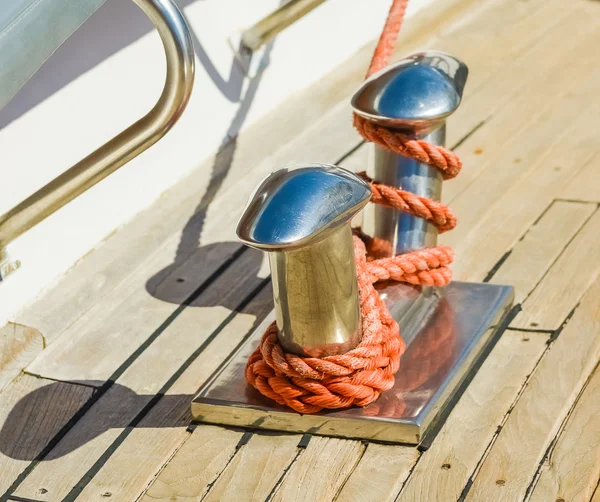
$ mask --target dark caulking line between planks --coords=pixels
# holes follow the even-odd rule
[[[11,496],[8,500],[10,501],[21,502],[42,502],[35,499],[31,499],[22,497],[15,496]]]
[[[285,468],[275,484],[265,500],[265,502],[270,502],[273,498],[285,479],[289,471],[292,467],[297,461],[304,452],[306,448],[298,445],[296,454],[295,455],[290,462]]]
[[[345,161],[347,159],[352,155],[359,149],[364,145],[367,143],[364,140],[360,142],[357,145],[352,148],[335,162],[336,165],[338,165]]]
[[[449,149],[454,150],[455,150],[459,147],[473,135],[478,130],[482,127],[490,120],[491,116],[489,116],[484,119],[476,125],[460,139]]]
[[[358,457],[355,461],[354,465],[338,488],[332,500],[333,502],[337,501],[344,487],[348,481],[359,465],[366,453],[369,443],[367,440],[361,440],[362,451]]]

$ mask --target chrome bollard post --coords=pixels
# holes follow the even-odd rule
[[[378,124],[399,130],[415,138],[439,145],[445,146],[445,119],[459,107],[468,72],[466,65],[456,58],[437,51],[427,51],[409,56],[375,74],[364,83],[352,98],[352,107],[357,114]],[[363,219],[362,229],[365,234],[383,240],[387,253],[378,257],[393,256],[437,245],[437,230],[435,226],[420,218],[400,212],[394,209],[373,204],[366,208]],[[442,176],[438,169],[410,158],[397,154],[377,145],[372,145],[371,158],[367,173],[375,181],[399,188],[436,201],[441,200]]]
[[[319,357],[344,353],[358,345],[362,337],[360,308],[351,227],[351,218],[366,205],[371,195],[370,186],[353,174],[336,166],[312,165],[289,170],[283,169],[275,172],[265,179],[252,196],[242,216],[237,229],[238,236],[245,244],[268,252],[272,277],[276,319],[281,344],[287,351],[306,356]]]

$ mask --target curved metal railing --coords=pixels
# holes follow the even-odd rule
[[[172,0],[133,0],[150,19],[159,32],[165,49],[167,68],[165,85],[159,100],[149,113],[29,197],[0,217],[0,251],[8,244],[35,225],[43,220],[147,149],[164,136],[180,118],[190,98],[194,77],[194,53],[192,39],[183,16]]]

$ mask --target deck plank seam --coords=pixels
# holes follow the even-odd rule
[[[290,470],[295,464],[299,459],[306,449],[308,443],[307,441],[306,446],[300,446],[302,439],[297,447],[297,451],[292,459],[284,469],[277,481],[269,493],[267,497],[264,502],[270,502],[276,494],[279,489],[285,480]],[[310,438],[307,440],[310,441]]]
[[[557,330],[541,329],[525,328],[513,327],[508,328],[512,331],[523,332],[523,333],[544,334],[553,335],[556,331]]]
[[[17,502],[43,502],[35,499],[33,499],[15,496],[11,496],[13,497],[10,497],[6,500]]]
[[[22,370],[19,376],[24,375],[30,376],[34,378],[52,381],[59,383],[64,383],[66,384],[75,385],[88,388],[98,391],[99,387],[94,385],[88,384],[78,381],[67,380],[63,380],[27,371],[28,370]]]
[[[168,391],[185,371],[202,353],[210,344],[225,328],[233,318],[239,315],[239,311],[246,307],[260,292],[268,284],[268,280],[263,280],[226,318],[177,370],[142,409],[130,422],[83,476],[63,500],[66,502],[74,501],[93,478],[102,468],[107,461],[135,428],[161,399],[165,396]]]
[[[243,449],[246,443],[244,443],[241,447],[240,444],[246,435],[247,433],[251,437],[254,433],[250,432],[251,433],[245,432],[240,441],[231,454],[228,459],[219,471],[215,475],[213,479],[208,483],[204,489],[204,494],[200,497],[199,502],[203,502],[210,493],[213,488],[219,480],[221,476],[227,469],[236,456],[238,455],[241,449]]]
[[[563,419],[554,438],[550,441],[546,450],[542,456],[532,480],[526,490],[524,498],[524,502],[529,500],[536,485],[541,475],[541,471],[545,463],[550,462],[555,447],[560,437],[564,431],[568,421],[572,415],[584,392],[588,386],[594,375],[600,366],[600,361],[598,361],[596,365],[589,375],[573,403]]]
[[[484,283],[488,283],[498,271],[512,253],[517,243],[522,241],[527,235],[533,227],[535,227],[552,207],[554,204],[555,200],[552,200],[536,219],[523,233],[517,240],[515,244],[508,250],[504,254],[494,265],[488,272],[483,280]],[[532,290],[538,285],[538,281]],[[551,268],[552,264],[551,265],[547,268]]]
[[[340,157],[334,164],[338,165],[345,161],[364,145],[367,143],[364,139],[357,144]]]
[[[332,499],[332,502],[336,502],[344,487],[358,466],[365,455],[367,449],[370,441],[364,440],[361,441],[363,447],[361,452],[355,460],[354,464],[350,470],[347,475],[338,488]]]
[[[478,461],[473,472],[469,477],[466,484],[461,493],[458,502],[464,502],[473,484],[476,477],[479,473],[483,464],[496,441],[501,431],[508,420],[510,415],[513,411],[535,373],[546,355],[550,349],[550,345],[548,345],[536,362],[536,363],[531,371],[526,377],[513,401],[499,423],[494,434],[490,440],[482,455]],[[517,331],[510,328],[508,329],[512,331]]]
[[[596,498],[596,494],[599,493],[600,483],[600,478],[598,482],[598,483],[591,496],[590,501],[592,501]]]
[[[558,329],[554,330],[548,341],[548,345],[552,344],[558,337],[570,320],[574,315],[576,311],[580,306],[581,302],[577,302],[577,303],[569,313],[561,324],[561,325]]]
[[[479,122],[452,146],[451,145],[450,150],[456,150],[474,134],[481,128],[492,118],[493,114],[492,114]]]
[[[397,502],[402,493],[403,490],[407,484],[413,473],[419,464],[423,456],[424,452],[420,450],[416,447],[418,453],[417,457],[415,461],[410,468],[406,477],[394,499],[394,502]]]
[[[196,427],[192,424],[186,428],[187,435],[181,443],[175,448],[172,453],[148,481],[146,485],[142,488],[139,494],[136,498],[134,502],[137,502],[141,500],[149,489],[158,478],[163,471],[170,462],[190,438],[192,434]]]
[[[585,200],[579,199],[564,198],[558,197],[560,198],[553,199],[556,201],[569,203],[588,204],[592,204],[596,205],[597,208],[600,207],[600,200],[596,201]]]
[[[537,225],[550,210],[554,205],[556,201],[556,199],[552,199],[548,205],[528,228],[518,240],[518,241],[522,241],[530,230],[531,230],[531,228]]]
[[[494,265],[488,272],[484,278],[482,282],[485,283],[489,283],[490,281],[506,261],[513,252],[513,248],[512,248],[505,253]]]

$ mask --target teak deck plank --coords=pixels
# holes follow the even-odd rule
[[[549,91],[557,88],[552,80],[549,89],[540,89],[539,82],[543,75],[553,73],[555,78],[565,81],[564,76],[560,76],[560,69],[564,67],[563,58],[570,57],[570,53],[579,41],[577,36],[554,48],[553,54],[547,50],[547,40],[558,36],[566,30],[573,31],[577,29],[584,33],[593,27],[581,22],[581,15],[577,12],[570,12],[563,2],[549,2],[541,7],[541,13],[535,12],[525,18],[525,28],[538,33],[541,26],[543,35],[523,46],[514,40],[512,29],[518,22],[503,27],[502,34],[495,39],[500,53],[488,59],[487,51],[479,51],[479,56],[485,58],[481,70],[471,58],[465,57],[465,61],[470,67],[470,73],[465,90],[465,95],[460,107],[448,120],[448,144],[452,146],[462,141],[456,150],[463,162],[463,169],[458,177],[444,184],[443,199],[450,203],[479,177],[488,170],[495,171],[498,156],[512,150],[512,142],[521,134],[527,134],[527,125],[551,103],[550,99],[544,99],[544,95]],[[485,70],[485,64],[489,65],[489,75],[483,87],[473,89],[472,77]],[[505,7],[516,12],[523,3],[505,2]],[[513,46],[521,50],[515,54],[510,53]],[[489,127],[495,127],[491,135]]]
[[[160,474],[142,498],[140,502],[183,500],[200,500],[206,492],[209,486],[225,468],[235,454],[237,445],[243,436],[243,432],[233,432],[219,427],[204,425],[198,427]]]
[[[585,296],[575,313],[537,368],[519,400],[507,419],[475,479],[466,500],[502,500],[511,501],[523,499],[545,453],[586,382],[600,359],[600,301],[600,280],[596,280]]]
[[[229,500],[233,501],[238,500],[242,497],[248,501],[262,501],[267,500],[281,475],[282,467],[287,467],[300,452],[298,445],[301,436],[295,435],[260,435],[254,434],[247,444],[243,446],[220,476],[204,500],[208,502],[216,502]]]
[[[600,410],[600,401],[598,397],[600,390],[600,372],[597,368],[576,404],[574,409],[556,443],[552,448],[542,466],[540,478],[536,483],[531,496],[531,502],[542,502],[562,499],[566,501],[586,501],[590,500],[600,478],[600,437],[598,433]]]
[[[302,501],[313,502],[317,500],[333,500],[364,453],[366,446],[359,441],[324,437],[313,437],[308,445],[306,450],[292,466],[280,486],[277,487],[273,497],[273,502],[283,502]]]
[[[354,170],[365,170],[368,148],[352,128],[348,97],[362,79],[374,44],[370,44],[324,79],[291,99],[255,125],[244,130],[221,151],[81,261],[58,284],[15,318],[24,328],[0,337],[0,488],[23,500],[224,500],[403,500],[518,500],[531,492],[532,500],[590,499],[599,478],[596,389],[598,372],[584,387],[600,358],[598,295],[600,286],[597,252],[600,229],[596,95],[599,70],[594,64],[599,4],[587,1],[453,0],[436,3],[406,23],[396,54],[429,47],[451,52],[467,62],[471,73],[462,105],[448,123],[448,143],[457,146],[465,165],[460,177],[444,185],[444,197],[459,214],[459,227],[441,239],[456,246],[455,278],[514,284],[524,311],[514,320],[482,366],[428,450],[339,439],[235,430],[190,422],[189,403],[198,388],[270,309],[270,289],[266,286],[264,262],[254,251],[242,251],[233,233],[241,205],[264,175],[283,165],[304,160],[337,163]],[[575,308],[573,317],[548,349],[549,333],[560,327]],[[25,374],[14,378],[34,357]],[[23,434],[18,443],[6,437]],[[51,412],[35,414],[41,406]],[[52,382],[38,376],[70,382]]]
[[[533,49],[527,58],[508,64],[504,71],[519,74],[527,61],[527,71],[536,77],[529,80],[503,108],[494,114],[456,150],[465,156],[463,173],[447,184],[446,199],[462,219],[460,225],[469,229],[477,220],[478,213],[470,213],[467,209],[475,207],[481,210],[486,210],[505,193],[507,189],[521,180],[549,153],[549,147],[561,147],[565,136],[565,123],[569,126],[590,107],[590,97],[595,93],[595,73],[590,71],[591,59],[584,57],[573,62],[567,72],[560,72],[564,67],[560,59],[546,50]],[[566,19],[566,25],[570,30],[579,29],[578,35],[565,43],[565,57],[573,50],[584,51],[594,46],[597,41],[594,22],[586,20],[586,14],[591,15],[589,6],[585,6]],[[478,175],[471,181],[466,189],[455,195],[453,186],[461,183],[474,165]],[[550,80],[543,86],[539,86],[539,79]],[[503,145],[505,136],[512,141]],[[558,27],[555,36],[562,30]],[[453,230],[448,236],[457,234]]]

